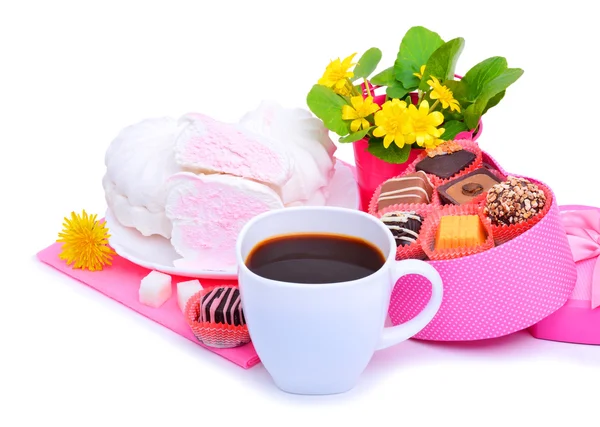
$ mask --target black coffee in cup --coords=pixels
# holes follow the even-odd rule
[[[334,234],[306,233],[277,236],[266,240],[260,243],[253,248],[246,260],[247,267],[256,274],[265,278],[284,282],[310,284],[323,284],[358,280],[370,275],[380,269],[385,264],[385,257],[377,247],[367,241],[349,236]]]

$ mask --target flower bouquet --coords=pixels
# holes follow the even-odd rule
[[[523,70],[509,67],[504,57],[491,57],[475,65],[461,78],[455,75],[456,63],[464,47],[465,40],[459,37],[446,42],[436,33],[420,26],[410,28],[402,39],[394,65],[371,77],[383,55],[378,48],[370,48],[353,64],[355,54],[331,61],[323,75],[307,94],[307,105],[329,130],[339,135],[340,143],[354,143],[358,180],[364,207],[378,185],[387,179],[402,173],[407,165],[418,156],[420,150],[435,147],[446,140],[470,138],[481,129],[481,117],[504,98],[506,89],[523,74]],[[374,94],[381,89],[386,90],[384,95]]]

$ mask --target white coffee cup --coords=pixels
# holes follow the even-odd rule
[[[353,388],[375,351],[397,344],[413,336],[425,327],[436,314],[441,304],[443,291],[441,278],[437,271],[427,263],[417,260],[395,261],[396,243],[391,233],[381,221],[366,213],[349,209],[329,207],[299,207],[270,211],[254,218],[245,225],[238,238],[236,246],[240,290],[244,312],[252,341],[260,359],[278,387],[287,392],[301,394],[329,394],[345,392]],[[358,280],[325,284],[303,284],[275,281],[256,275],[246,265],[247,258],[256,245],[269,238],[296,233],[331,233],[360,238],[376,246],[385,257],[385,263],[377,272]],[[423,311],[406,323],[388,328],[384,326],[392,290],[397,280],[407,274],[419,274],[428,279],[432,286],[432,296]]]

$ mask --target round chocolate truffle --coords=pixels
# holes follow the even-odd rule
[[[510,225],[524,222],[536,215],[543,209],[546,203],[546,196],[543,191],[535,184],[525,179],[509,176],[507,180],[495,185],[488,190],[484,212],[490,219],[493,225]]]
[[[423,218],[414,211],[408,212],[390,212],[383,215],[380,219],[387,227],[395,238],[396,244],[398,246],[404,246],[409,245],[417,240],[422,224]]]

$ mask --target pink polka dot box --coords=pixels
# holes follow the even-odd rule
[[[457,259],[428,261],[441,275],[444,285],[444,297],[440,310],[428,326],[414,337],[418,339],[441,341],[467,341],[499,337],[525,329],[545,318],[563,306],[573,291],[577,280],[576,267],[562,222],[555,197],[552,197],[552,204],[546,215],[529,230],[509,241],[486,251]],[[392,294],[389,311],[390,318],[393,324],[406,322],[422,310],[431,295],[430,285],[422,277],[410,275],[399,280]],[[490,156],[484,153],[484,161],[502,170]]]

